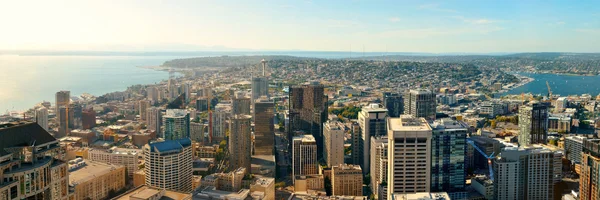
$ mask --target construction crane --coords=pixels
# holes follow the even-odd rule
[[[492,167],[492,160],[494,157],[494,152],[492,152],[488,157],[488,155],[473,143],[475,142],[470,139],[467,139],[467,143],[469,144],[488,160],[489,176],[490,180],[494,181],[494,175]]]
[[[550,85],[548,81],[546,81],[546,83],[548,91],[548,97],[551,101],[552,97],[552,93]]]

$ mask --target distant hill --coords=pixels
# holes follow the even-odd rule
[[[322,60],[318,58],[297,57],[291,56],[267,55],[269,56],[229,56],[207,57],[190,58],[180,59],[176,59],[167,61],[162,65],[163,67],[182,68],[215,67],[229,68],[230,67],[241,67],[260,64],[261,60],[264,59],[268,61],[276,60],[281,61],[289,61],[294,60],[298,61],[305,60]]]

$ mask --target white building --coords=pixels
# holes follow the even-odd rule
[[[368,106],[363,107],[358,117],[358,123],[360,127],[361,134],[360,135],[359,146],[358,153],[362,152],[360,165],[364,173],[368,173],[370,170],[370,152],[369,154],[370,146],[370,140],[372,136],[382,136],[387,135],[386,124],[386,119],[388,110],[386,108],[382,108],[379,104],[372,104]]]
[[[165,189],[177,191],[188,192],[192,192],[192,148],[191,141],[188,137],[183,139],[175,140],[169,140],[147,144],[143,147],[145,166],[144,170],[145,174],[145,185]]]
[[[328,121],[324,123],[324,132],[323,130],[325,145],[324,157],[326,160],[327,166],[331,167],[339,165],[344,163],[344,132],[336,122]]]
[[[180,109],[168,109],[165,116],[163,116],[163,121],[164,127],[163,134],[163,138],[167,140],[174,140],[186,138],[190,138],[190,119],[189,114],[186,110]]]
[[[399,118],[388,118],[388,124],[387,122],[388,132],[388,178],[387,199],[393,199],[392,195],[399,193],[402,194],[424,192],[430,192],[430,169],[432,129],[425,118],[416,118],[409,115],[403,115]]]
[[[138,170],[138,163],[139,159],[142,155],[141,149],[129,149],[113,147],[113,148],[107,150],[101,149],[89,149],[88,154],[89,160],[116,165],[122,165],[126,167],[128,176],[133,177],[134,172]]]
[[[371,153],[370,160],[371,158],[370,165],[371,173],[370,171],[371,183],[371,188],[374,194],[380,199],[386,199],[386,195],[379,197],[378,193],[379,187],[387,188],[387,185],[380,185],[387,181],[387,171],[388,159],[387,155],[388,149],[388,141],[387,136],[383,136],[379,137],[371,137],[370,153]]]
[[[295,181],[296,176],[303,175],[314,175],[318,174],[317,147],[316,141],[313,135],[302,135],[300,136],[296,136],[293,138],[292,145],[293,152],[292,153],[292,175]]]
[[[554,103],[554,111],[558,113],[563,111],[567,108],[568,104],[568,99],[565,97],[559,97]]]
[[[44,130],[48,131],[48,112],[47,108],[43,107],[38,109],[35,112],[35,119],[38,125],[40,125]]]
[[[583,144],[583,140],[587,138],[586,137],[580,136],[568,136],[570,137],[565,137],[564,149],[566,153],[566,158],[573,163],[581,163]]]

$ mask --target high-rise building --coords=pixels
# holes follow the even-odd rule
[[[361,135],[360,134],[361,139],[359,142],[359,151],[356,153],[362,153],[361,158],[362,162],[360,165],[364,173],[370,173],[370,140],[372,136],[382,136],[387,135],[386,124],[386,119],[388,110],[386,108],[382,108],[379,104],[370,104],[369,106],[363,107],[361,111],[358,116],[358,124],[360,125]]]
[[[226,129],[226,121],[229,114],[228,112],[219,110],[216,110],[209,113],[209,142],[212,143],[218,143],[223,140],[225,139]]]
[[[255,147],[255,155],[273,155],[275,139],[274,128],[274,111],[275,109],[273,101],[271,101],[265,98],[259,98],[254,104],[255,115],[254,119]]]
[[[600,159],[600,139],[585,139],[583,142],[583,150],[581,156],[581,171],[579,181],[579,200],[595,200],[600,199]]]
[[[345,133],[337,123],[333,121],[327,121],[324,125],[324,144],[325,146],[324,157],[328,167],[336,166],[344,163],[344,139]]]
[[[250,187],[251,196],[255,196],[252,194],[257,193],[261,193],[261,198],[259,199],[270,200],[275,200],[275,178],[262,177],[255,180],[254,180]]]
[[[351,163],[355,165],[358,165],[362,164],[362,153],[360,150],[360,143],[362,142],[361,137],[361,133],[360,126],[357,122],[353,122],[351,125],[352,147],[351,145],[352,150],[351,153]]]
[[[55,98],[55,112],[57,116],[57,118],[61,118],[57,115],[59,115],[59,109],[62,107],[67,107],[70,103],[70,91],[60,91],[56,93]]]
[[[315,137],[317,144],[323,144],[323,139],[322,135],[323,127],[323,123],[327,120],[328,108],[328,98],[324,93],[324,86],[318,83],[313,83],[308,85],[296,86],[291,86],[289,93],[289,117],[290,123],[288,131],[288,139],[291,141],[295,131],[302,131],[311,134]],[[322,156],[322,145],[318,145],[319,158]]]
[[[583,148],[583,142],[586,138],[587,137],[579,136],[567,136],[569,137],[565,137],[564,148],[565,153],[566,151],[566,158],[574,164],[577,163],[577,164],[581,163]]]
[[[159,91],[156,87],[151,87],[147,88],[147,99],[149,99],[152,103],[153,104],[158,102],[160,98]]]
[[[513,199],[553,199],[554,185],[561,180],[562,167],[561,162],[562,152],[554,152],[548,149],[537,147],[505,147],[498,158],[493,160],[494,180],[494,196],[496,200]]]
[[[388,149],[388,141],[387,136],[371,137],[370,153],[371,153],[370,160],[371,158],[370,165],[371,173],[370,171],[371,183],[371,190],[378,199],[385,199],[387,194],[383,194],[383,196],[379,196],[378,191],[382,189],[386,191],[387,185],[387,173],[388,157],[387,153]]]
[[[190,136],[191,140],[195,142],[204,143],[204,131],[205,127],[204,124],[192,122],[190,124]]]
[[[524,106],[519,107],[519,121],[518,125],[520,129],[518,139],[520,146],[526,146],[534,144],[546,144],[547,137],[548,121],[548,113],[547,106],[543,104],[539,103],[533,103],[535,104]]]
[[[207,111],[209,109],[210,105],[210,100],[208,98],[204,97],[201,97],[196,100],[196,110],[200,112]]]
[[[417,117],[423,117],[429,120],[434,120],[436,116],[436,95],[432,91],[423,89],[419,89],[417,90],[410,90],[404,94],[404,114],[408,114]]]
[[[48,131],[48,110],[44,107],[40,108],[35,111],[35,119],[36,123],[40,125],[44,130]]]
[[[161,132],[162,120],[162,111],[160,108],[156,107],[151,107],[147,109],[146,112],[147,118],[146,116],[147,124],[147,129],[157,131],[155,132],[159,133]]]
[[[363,184],[363,177],[361,168],[357,165],[338,164],[332,167],[331,175],[331,179],[332,195],[337,196],[363,196],[362,186]]]
[[[292,176],[295,181],[296,176],[303,175],[314,175],[318,174],[317,149],[317,144],[314,136],[310,135],[302,135],[298,136],[295,136],[292,141],[293,152],[292,153]]]
[[[402,194],[424,192],[430,192],[431,168],[431,146],[432,130],[429,124],[425,118],[417,118],[410,115],[403,115],[399,118],[388,118],[388,164],[387,199],[392,199],[392,195],[398,193]]]
[[[395,93],[384,93],[383,99],[383,103],[388,111],[388,116],[391,117],[400,117],[404,112],[404,100],[401,94]]]
[[[73,109],[71,109],[68,105],[66,106],[61,106],[58,110],[57,117],[59,126],[58,131],[54,136],[57,138],[60,138],[68,135],[73,126]]]
[[[39,199],[66,200],[69,195],[69,176],[67,163],[61,160],[64,156],[63,151],[58,141],[44,129],[36,123],[16,123],[4,124],[0,125],[0,167],[0,186],[0,199]]]
[[[191,192],[193,188],[192,187],[192,141],[188,138],[182,138],[184,139],[172,140],[168,140],[161,142],[152,143],[145,145],[143,149],[144,155],[145,166],[144,170],[145,174],[145,185],[165,189],[186,192]]]
[[[230,168],[235,169],[240,168],[251,169],[251,115],[234,115],[230,120],[230,128],[229,143],[228,145],[230,154]]]
[[[460,121],[457,121],[446,118],[444,119],[439,119],[430,124],[432,129],[431,150],[431,192],[446,192],[454,199],[465,199],[467,194],[465,190],[466,171],[465,168],[466,138],[468,133],[468,125]]]
[[[96,113],[91,107],[90,109],[84,110],[82,112],[82,129],[90,129],[95,127],[96,125]]]
[[[140,119],[143,121],[146,121],[147,116],[146,111],[147,113],[147,109],[151,107],[151,102],[148,100],[140,100],[138,103],[139,109],[138,107]]]
[[[190,121],[189,114],[186,110],[178,109],[168,109],[165,116],[163,116],[164,131],[163,138],[167,140],[173,140],[185,138],[190,138]]]
[[[253,77],[252,80],[251,85],[252,83],[252,101],[255,101],[262,96],[269,96],[268,91],[268,81],[266,77]]]
[[[248,98],[233,98],[232,101],[232,115],[249,115],[251,114],[250,110],[251,100]]]

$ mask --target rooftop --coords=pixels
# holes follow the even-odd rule
[[[427,121],[423,118],[415,118],[409,115],[403,115],[399,118],[388,118],[388,130],[395,131],[408,131],[427,130],[432,130],[432,129]]]
[[[156,195],[160,195],[161,191],[164,191],[164,193],[159,200],[174,200],[189,199],[191,196],[191,194],[183,193],[167,190],[145,186],[140,186],[121,195],[117,197],[113,198],[113,200],[129,200],[133,198],[140,199],[149,199],[153,196]]]
[[[432,123],[430,125],[434,130],[445,129],[468,129],[468,124],[467,126],[464,122],[453,120],[448,118],[444,118],[442,119],[438,119],[436,120]]]
[[[186,110],[180,109],[167,109],[166,111],[166,115],[163,117],[176,118],[182,118],[186,116],[188,114]]]
[[[393,199],[396,200],[450,200],[450,199],[449,195],[445,192],[437,192],[433,193],[425,192],[419,192],[421,193],[403,194],[393,194]]]
[[[255,185],[259,185],[263,187],[270,186],[268,185],[274,184],[275,180],[274,178],[262,177],[264,178],[257,178],[253,184]]]
[[[151,152],[159,152],[176,151],[180,150],[183,148],[191,146],[191,140],[188,138],[182,138],[184,139],[173,140],[169,140],[147,144]]]
[[[362,107],[361,110],[365,112],[388,112],[388,110],[384,107],[379,104],[370,104],[370,105]]]
[[[97,177],[103,175],[119,168],[122,168],[123,166],[112,165],[94,161],[86,160],[84,166],[70,172],[69,175],[69,185],[73,186],[83,182],[85,182]]]
[[[5,149],[10,147],[14,147],[35,146],[45,144],[51,142],[55,142],[56,140],[53,136],[37,124],[38,123],[29,122],[22,122],[18,123],[14,123],[4,124],[0,125],[0,144],[0,156],[4,156],[10,153],[4,150]]]
[[[316,142],[315,138],[314,137],[314,136],[306,134],[307,135],[303,135],[295,136],[294,135],[293,140],[301,140],[303,142]]]

